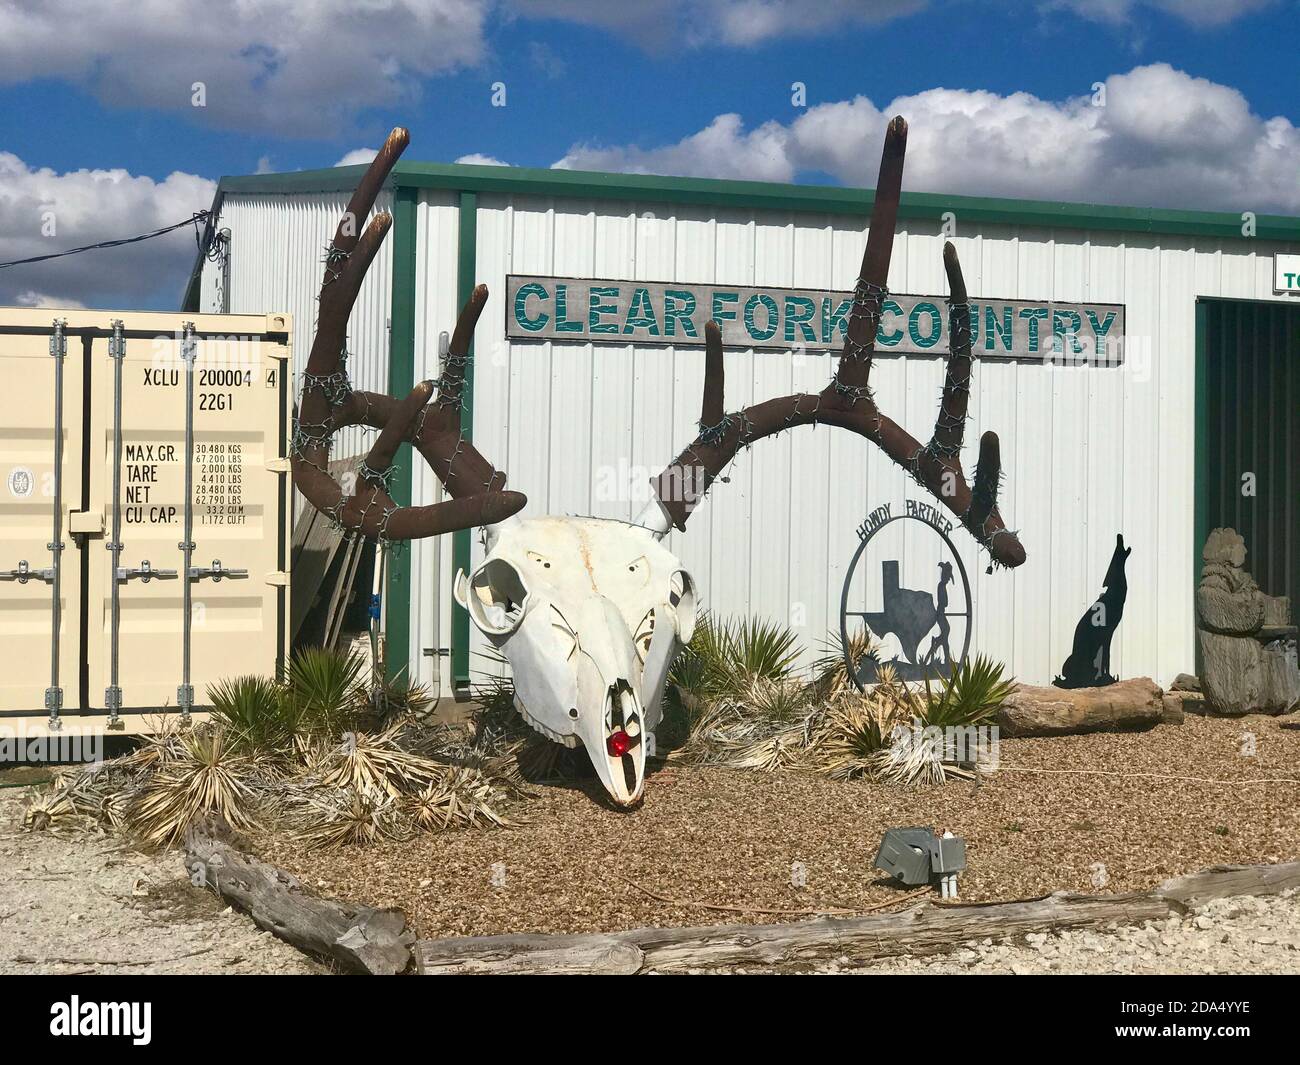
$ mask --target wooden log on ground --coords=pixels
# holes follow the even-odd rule
[[[1213,898],[1244,894],[1273,895],[1300,885],[1300,862],[1283,865],[1219,866],[1164,882],[1149,893],[1089,896],[1060,892],[1039,899],[987,904],[923,904],[900,913],[766,925],[724,925],[678,928],[646,928],[603,934],[565,935],[515,935],[418,941],[414,949],[420,974],[477,973],[589,973],[678,972],[747,966],[804,968],[846,955],[855,965],[898,955],[921,956],[944,952],[974,940],[1020,936],[1035,932],[1160,920]]]
[[[999,710],[997,722],[1004,737],[1052,736],[1107,731],[1121,731],[1149,728],[1161,723],[1164,714],[1163,691],[1149,678],[1136,678],[1101,687],[1071,689],[1019,685]]]
[[[349,971],[378,975],[400,974],[409,964],[414,937],[400,908],[375,909],[317,897],[307,892],[295,877],[239,849],[223,821],[207,817],[187,833],[184,858],[187,873],[194,885],[209,888],[226,901],[250,915],[256,924],[309,954],[337,962]]]
[[[1300,862],[1275,864],[1237,865],[1218,865],[1193,873],[1167,880],[1155,888],[1154,894],[1179,903],[1190,908],[1214,899],[1232,896],[1280,894],[1288,890],[1300,887]]]
[[[480,974],[503,975],[546,973],[554,975],[633,975],[645,967],[645,956],[638,946],[613,934],[595,934],[572,935],[514,934],[483,937],[466,937],[419,941],[416,953],[417,969],[421,974],[460,975]],[[422,944],[436,948],[423,956],[418,948]]]

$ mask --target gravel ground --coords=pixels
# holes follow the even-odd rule
[[[307,974],[326,970],[271,934],[260,932],[246,916],[227,910],[213,894],[193,889],[184,875],[179,851],[145,856],[112,837],[67,837],[20,831],[24,802],[22,790],[0,791],[0,974],[147,973],[254,973]]]
[[[527,819],[506,830],[449,833],[357,852],[305,853],[288,838],[263,835],[257,849],[323,893],[360,902],[401,905],[424,937],[531,930],[560,932],[797,919],[799,910],[907,905],[898,888],[869,870],[881,830],[892,825],[928,823],[967,837],[970,867],[960,880],[963,900],[1028,898],[1061,888],[1087,892],[1143,889],[1171,876],[1223,862],[1276,862],[1300,859],[1300,784],[1246,782],[1300,777],[1300,733],[1263,717],[1235,721],[1193,718],[1146,733],[1002,742],[1000,772],[992,778],[906,792],[859,782],[839,783],[812,776],[669,767],[652,774],[644,806],[629,813],[610,808],[593,784],[539,788],[539,797],[512,810]],[[23,791],[0,791],[0,972],[317,973],[327,970],[187,883],[176,851],[147,856],[110,837],[72,838],[20,831]],[[823,966],[827,972],[1300,972],[1300,897],[1219,900],[1190,916],[1141,927],[1035,936],[1018,944],[983,941],[938,958],[902,958],[862,968]],[[1131,776],[1139,773],[1236,781],[1231,785]],[[652,899],[625,877],[673,902]],[[1076,775],[1081,769],[1126,775]]]
[[[1300,735],[1267,718],[1226,720],[1189,717],[1185,724],[1139,733],[1002,741],[1000,773],[989,779],[907,791],[861,782],[834,782],[808,774],[669,767],[652,774],[643,806],[628,813],[605,805],[595,784],[539,788],[540,798],[512,809],[528,820],[509,829],[432,835],[357,852],[305,852],[290,839],[263,837],[258,851],[323,892],[365,903],[401,906],[422,936],[484,935],[505,932],[574,932],[729,922],[769,923],[821,908],[859,909],[899,899],[900,889],[870,869],[880,835],[890,825],[932,825],[967,838],[969,867],[960,880],[961,898],[973,901],[1034,897],[1060,888],[1082,892],[1137,890],[1216,863],[1293,861],[1300,858]],[[1229,785],[1133,776],[1075,775],[1076,770],[1231,780]],[[703,908],[701,903],[745,908],[744,913]],[[653,899],[629,880],[671,901]],[[1245,782],[1275,778],[1292,782],[1251,784]]]

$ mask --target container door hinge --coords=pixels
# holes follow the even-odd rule
[[[289,473],[291,470],[291,463],[289,458],[274,458],[265,462],[264,467],[267,471],[278,473]]]
[[[286,571],[274,571],[266,575],[265,583],[272,586],[281,587],[288,587],[290,583],[290,573]]]

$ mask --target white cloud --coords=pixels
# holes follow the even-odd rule
[[[0,151],[0,262],[26,258],[143,233],[178,222],[211,205],[216,183],[191,174],[176,172],[160,181],[119,170],[80,170],[64,173],[30,167],[14,154]],[[0,270],[0,304],[20,303],[27,306],[81,306],[132,307],[161,298],[177,307],[195,257],[193,228],[187,227],[167,235],[126,247],[91,251],[28,266],[17,266]]]
[[[85,304],[68,297],[56,297],[32,290],[27,290],[18,293],[13,299],[14,306],[38,309],[47,308],[74,309],[85,309]]]
[[[208,0],[136,0],[132,4],[45,0],[39,4],[0,2],[0,85],[56,76],[83,85],[102,102],[117,106],[140,106],[184,113],[225,128],[256,129],[284,136],[328,136],[346,133],[359,110],[403,103],[418,94],[421,79],[477,62],[484,53],[483,27],[489,0],[245,0],[234,3],[212,3]],[[194,83],[203,83],[207,106],[193,107]]]
[[[492,166],[510,166],[511,164],[489,155],[478,153],[471,153],[458,157],[454,163],[463,164],[483,165]]]
[[[938,88],[896,99],[880,109],[865,97],[815,105],[787,126],[772,121],[748,132],[737,114],[720,115],[706,128],[669,146],[572,147],[556,167],[787,181],[801,173],[821,171],[851,185],[874,185],[885,122],[900,113],[910,122],[905,188],[916,191],[1259,212],[1300,213],[1300,132],[1286,117],[1261,118],[1236,89],[1188,75],[1162,63],[1112,76],[1106,81],[1105,106],[1094,106],[1087,95],[1054,103],[1022,92],[1004,96],[989,92]]]
[[[350,151],[332,165],[336,167],[370,163],[378,153],[376,149],[368,148],[358,148]]]
[[[747,47],[790,37],[807,37],[844,29],[883,23],[924,9],[930,0],[821,0],[817,4],[802,0],[642,0],[636,3],[612,3],[608,0],[507,0],[506,9],[527,17],[575,22],[608,30],[651,51],[684,45],[695,47],[725,45]]]
[[[1243,16],[1274,6],[1279,0],[1050,0],[1041,6],[1046,10],[1068,9],[1085,18],[1114,25],[1126,24],[1138,9],[1147,8],[1181,19],[1197,27],[1203,28],[1223,25]]]
[[[573,146],[565,156],[554,164],[555,168],[736,178],[773,181],[790,181],[794,175],[794,166],[788,150],[788,129],[775,122],[769,122],[751,131],[744,131],[741,115],[731,113],[717,116],[708,127],[671,145],[649,148],[637,146],[605,147],[583,144]]]

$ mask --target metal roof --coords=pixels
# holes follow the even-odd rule
[[[387,184],[392,187],[694,205],[809,213],[868,216],[874,199],[873,189],[568,170],[398,161]],[[950,211],[965,222],[1229,239],[1249,239],[1300,242],[1300,216],[1256,215],[1254,238],[1244,237],[1242,213],[1194,211],[912,192],[903,192],[898,217],[940,221]],[[204,249],[226,194],[277,194],[351,192],[365,171],[365,163],[351,166],[276,174],[221,177],[213,202]],[[184,297],[184,309],[196,308],[203,255],[198,256]]]

